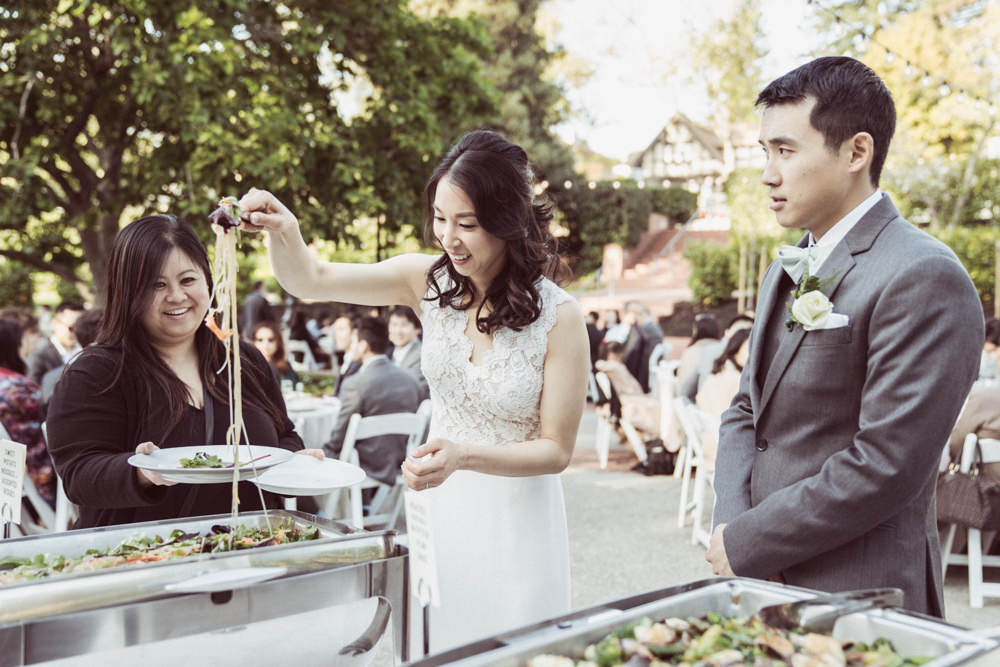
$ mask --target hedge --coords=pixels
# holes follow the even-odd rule
[[[731,299],[733,291],[737,288],[739,247],[732,239],[727,245],[708,242],[692,243],[685,249],[684,256],[689,260],[691,269],[689,284],[694,302],[706,306],[714,306]],[[992,304],[994,300],[996,256],[996,245],[1000,238],[1000,227],[990,225],[978,226],[961,226],[926,230],[951,248],[968,271],[983,304]],[[770,250],[769,258],[774,256],[774,251]]]

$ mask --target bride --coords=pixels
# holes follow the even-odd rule
[[[433,411],[428,439],[401,468],[408,487],[429,495],[441,606],[430,610],[430,643],[433,653],[570,611],[568,539],[560,474],[570,460],[585,400],[590,347],[580,306],[552,281],[561,264],[549,229],[551,206],[533,198],[533,177],[524,150],[491,131],[475,131],[462,138],[437,166],[425,189],[425,240],[444,253],[402,255],[371,265],[318,262],[306,247],[294,215],[269,192],[252,188],[240,202],[245,229],[267,231],[269,254],[276,277],[287,292],[302,298],[370,305],[408,305],[420,314],[424,332],[422,371],[429,385]]]

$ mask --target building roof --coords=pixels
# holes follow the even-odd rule
[[[680,125],[686,128],[694,139],[707,150],[713,159],[723,160],[723,142],[715,132],[706,126],[696,123],[681,113],[676,113],[666,125],[662,128],[648,145],[641,151],[629,155],[628,164],[634,167],[641,167],[643,155],[650,151],[658,142],[667,143],[665,137],[671,125]]]

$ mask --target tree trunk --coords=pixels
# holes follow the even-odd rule
[[[968,201],[971,195],[972,183],[975,177],[975,168],[996,123],[994,118],[984,130],[970,156],[965,168],[960,186],[959,195],[955,202],[949,225],[953,226],[961,223],[960,217],[962,210]]]
[[[95,292],[95,305],[102,308],[106,303],[107,280],[107,269],[110,252],[119,228],[119,213],[106,213],[100,216],[96,227],[86,227],[80,230],[83,250],[92,275]]]

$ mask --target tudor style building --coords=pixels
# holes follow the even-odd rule
[[[727,216],[723,187],[727,178],[736,168],[763,168],[764,157],[757,142],[756,128],[738,125],[732,133],[732,143],[727,142],[709,127],[694,122],[679,112],[663,128],[644,150],[630,156],[628,163],[633,168],[633,177],[642,182],[656,186],[681,186],[699,194],[698,208],[706,216]]]

